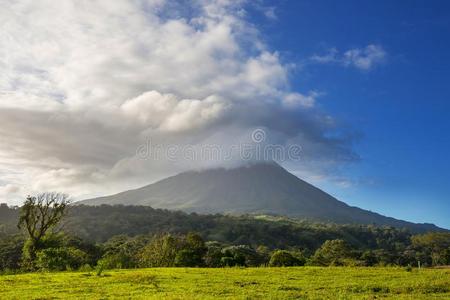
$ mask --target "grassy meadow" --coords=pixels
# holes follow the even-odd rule
[[[285,299],[375,299],[383,298],[402,299],[450,299],[450,269],[427,269],[407,271],[403,268],[309,267],[294,267],[290,268],[164,268],[104,271],[99,277],[93,272],[34,273],[0,276],[0,299],[68,299],[72,298],[99,299],[147,299],[151,298],[180,299],[212,299],[216,298],[245,299],[258,299],[262,298]]]

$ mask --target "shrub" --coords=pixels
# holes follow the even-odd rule
[[[295,250],[293,251],[289,251],[297,260],[297,266],[304,266],[306,264],[306,260],[307,260],[305,256],[303,251]]]
[[[24,243],[23,237],[17,236],[11,236],[9,237],[0,239],[0,271],[12,270],[13,269],[18,269],[21,259],[21,254]]]
[[[198,267],[202,265],[203,263],[202,258],[196,251],[188,249],[185,249],[180,251],[176,254],[175,261],[175,266],[180,267]]]
[[[439,265],[446,265],[450,264],[450,232],[433,232],[420,235],[416,235],[411,238],[412,245],[419,252],[423,252],[427,258],[425,262],[423,258],[417,259],[424,263],[426,262],[434,266]]]
[[[162,235],[158,236],[155,236],[152,241],[145,246],[139,253],[139,265],[142,267],[173,267],[175,264],[175,259],[177,252],[181,249],[183,245],[181,240],[177,237],[170,235]]]
[[[223,257],[222,257],[220,261],[220,265],[224,267],[231,267],[236,265],[236,263],[233,257],[225,256]]]
[[[103,247],[103,254],[102,258],[106,268],[110,269],[119,268],[133,268],[139,266],[139,254],[142,250],[148,243],[148,238],[144,237],[138,237],[132,238],[122,235],[118,235],[120,236],[115,236],[106,242]]]
[[[102,274],[105,269],[105,263],[102,259],[100,260],[99,260],[95,269],[96,273],[96,276],[102,276]]]
[[[348,263],[348,259],[352,259],[353,257],[351,250],[348,244],[343,240],[338,239],[336,240],[329,240],[325,241],[321,247],[317,250],[312,258],[312,263],[316,265],[326,266],[331,265],[345,265]]]
[[[270,259],[271,253],[271,252],[267,246],[261,245],[256,248],[256,253],[257,251],[260,261],[260,265],[268,266],[267,265]]]
[[[215,242],[209,242],[211,243],[207,243],[207,250],[204,256],[204,262],[207,267],[219,267],[223,264],[221,264],[221,259],[223,255],[221,251],[222,251],[222,249],[219,243]]]
[[[228,257],[232,257],[235,265],[242,266],[258,266],[264,262],[263,258],[257,251],[250,247],[245,245],[239,245],[237,246],[231,246],[227,247],[222,250],[223,256]]]
[[[87,255],[82,251],[78,249],[70,247],[65,248],[49,248],[41,250],[37,252],[36,265],[37,269],[52,271],[61,271],[66,270],[77,269],[86,263],[87,259]]]
[[[303,261],[299,259],[293,255],[288,251],[284,250],[278,250],[274,251],[270,259],[269,264],[270,267],[280,267],[297,266],[304,265],[304,259]]]
[[[97,265],[102,265],[103,269],[119,269],[126,268],[127,266],[128,260],[129,258],[125,256],[120,253],[115,253],[117,254],[110,254],[106,255],[100,259],[97,263]]]
[[[360,259],[363,261],[365,266],[373,266],[377,264],[378,262],[378,261],[377,257],[373,251],[369,250],[363,252]]]
[[[85,264],[78,269],[81,272],[91,272],[93,269],[89,264]]]

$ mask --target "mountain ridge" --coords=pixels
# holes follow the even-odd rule
[[[345,224],[365,224],[384,225],[408,228],[417,231],[442,230],[434,224],[422,223],[416,223],[400,220],[356,207],[350,206],[297,177],[275,163],[267,162],[253,164],[230,169],[220,168],[197,171],[189,171],[165,178],[150,185],[108,196],[79,201],[75,204],[96,205],[106,204],[139,205],[190,212],[203,213],[261,214],[277,215],[326,222]]]

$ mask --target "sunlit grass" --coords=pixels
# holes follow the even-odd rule
[[[212,299],[220,297],[242,299],[258,299],[262,298],[283,299],[376,299],[381,298],[404,299],[450,299],[450,270],[425,269],[408,272],[403,268],[368,268],[334,267],[325,268],[315,267],[299,267],[295,268],[234,268],[216,269],[194,268],[164,268],[104,271],[100,277],[94,272],[41,273],[0,276],[0,299],[61,299],[74,298],[97,299],[115,298],[120,299],[136,298],[141,299],[155,298],[184,299]]]

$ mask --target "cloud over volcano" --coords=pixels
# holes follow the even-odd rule
[[[214,143],[226,147],[249,139],[253,129],[262,127],[267,133],[268,143],[288,144],[293,143],[301,145],[304,157],[298,163],[305,174],[321,175],[342,163],[357,159],[351,148],[352,137],[342,132],[333,118],[320,110],[317,103],[320,93],[302,86],[300,91],[290,85],[289,76],[292,66],[264,42],[259,31],[246,18],[247,3],[243,1],[194,1],[190,3],[159,0],[123,1],[56,1],[33,0],[7,1],[2,4],[0,40],[0,121],[0,201],[17,201],[26,193],[45,190],[61,190],[79,197],[98,195],[137,186],[186,169],[219,165],[221,161],[187,161],[143,160],[136,156],[136,149],[150,139],[157,144],[197,145]]]

